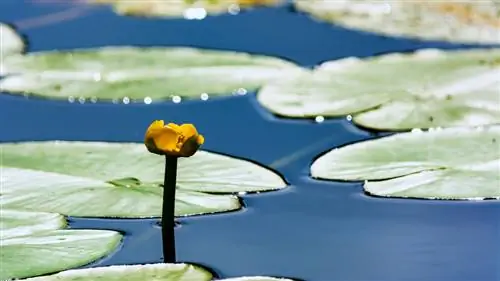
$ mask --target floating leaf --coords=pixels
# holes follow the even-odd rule
[[[64,217],[58,214],[35,212],[28,212],[6,209],[2,206],[0,213],[1,222],[0,241],[0,280],[16,278],[22,278],[51,273],[88,264],[109,254],[118,246],[121,240],[121,235],[115,231],[95,230],[62,230],[66,224]]]
[[[164,158],[147,152],[143,144],[129,143],[76,142],[51,141],[45,142],[2,143],[0,148],[3,152],[2,185],[2,194],[0,198],[0,207],[53,212],[74,216],[103,217],[126,217],[131,218],[160,216],[163,192],[162,187],[164,168]],[[227,193],[274,190],[283,188],[287,185],[277,174],[265,168],[246,161],[200,150],[192,157],[179,159],[176,200],[176,216],[191,215],[237,210],[241,207],[237,197]],[[204,192],[221,193],[227,194],[209,194]]]
[[[18,236],[28,236],[34,233],[64,228],[66,226],[66,222],[63,216],[53,213],[35,212],[11,210],[2,208],[0,211],[0,216],[2,219],[0,222],[0,234],[1,239],[5,239]]]
[[[477,43],[496,44],[500,43],[500,7],[497,0],[487,1],[468,0],[458,1],[417,1],[395,0],[389,1],[355,0],[336,1],[326,0],[293,0],[297,10],[305,12],[318,19],[352,28],[383,34],[430,40],[443,40],[464,43]]]
[[[318,158],[311,166],[311,175],[315,178],[334,180],[365,180],[364,188],[368,193],[379,196],[392,197],[438,199],[469,199],[500,198],[500,125],[482,128],[452,128],[422,132],[402,133],[374,140],[364,141],[333,150]]]
[[[58,273],[53,275],[26,279],[26,281],[82,281],[86,280],[99,281],[142,281],[146,280],[165,281],[207,281],[212,280],[213,277],[211,273],[200,267],[188,264],[145,264],[143,265],[123,265],[71,270]],[[224,279],[220,281],[293,281],[289,279],[275,278],[269,277],[258,276],[254,277],[244,277]]]
[[[364,127],[382,130],[404,130],[414,128],[423,128],[453,126],[473,126],[491,124],[500,122],[500,49],[485,49],[447,52],[428,49],[411,54],[391,54],[366,59],[348,58],[324,63],[313,71],[291,76],[269,84],[263,87],[258,95],[259,102],[274,113],[289,117],[307,118],[317,116],[336,117],[349,114],[354,114],[353,122]]]
[[[82,49],[64,52],[57,51],[30,53],[25,55],[11,56],[2,63],[3,68],[6,73],[16,74],[0,80],[0,86],[5,91],[15,93],[27,93],[46,97],[67,99],[71,97],[94,98],[105,100],[120,99],[126,98],[127,100],[162,99],[176,97],[195,99],[206,98],[207,94],[214,95],[227,95],[238,92],[257,89],[264,83],[297,71],[301,69],[293,64],[276,58],[226,51],[204,50],[188,48],[163,48],[106,47],[95,49]]]
[[[26,281],[78,281],[82,280],[103,281],[134,281],[155,280],[159,281],[163,280],[188,281],[194,280],[199,281],[207,281],[212,280],[212,274],[209,272],[199,267],[187,264],[147,264],[143,265],[124,265],[101,267],[82,269],[67,270],[53,275],[26,279]]]
[[[15,54],[20,54],[24,51],[25,45],[23,40],[12,27],[0,22],[0,59],[3,60],[8,56]],[[0,64],[0,75],[2,75],[3,71],[1,67],[1,62]]]
[[[242,9],[248,8],[254,6],[274,6],[284,1],[282,0],[185,0],[175,1],[167,0],[145,1],[111,0],[90,0],[90,3],[101,4],[112,4],[115,12],[121,15],[153,17],[159,17],[176,18],[181,17],[192,20],[200,20],[204,18],[208,15],[215,15],[229,12],[234,15]]]

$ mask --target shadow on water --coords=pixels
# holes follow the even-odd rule
[[[500,279],[500,218],[500,205],[496,202],[437,202],[433,201],[373,198],[364,194],[360,183],[347,183],[318,181],[309,178],[309,165],[316,156],[334,147],[385,135],[374,134],[352,125],[343,117],[318,123],[308,120],[280,119],[263,110],[251,95],[177,104],[84,104],[32,99],[0,94],[0,141],[37,140],[142,141],[144,131],[153,119],[175,120],[180,123],[195,123],[206,139],[204,148],[249,159],[276,169],[290,183],[290,187],[280,191],[242,195],[246,208],[237,212],[178,219],[182,226],[176,228],[178,261],[200,264],[213,269],[221,278],[252,275],[286,276],[312,281],[389,281],[393,280],[444,281],[487,281]],[[278,56],[309,66],[327,60],[349,56],[364,56],[393,51],[405,51],[428,47],[451,48],[464,47],[446,43],[397,39],[348,30],[315,21],[304,15],[290,13],[287,8],[259,9],[236,16],[227,15],[196,21],[123,18],[115,15],[107,8],[100,7],[84,17],[57,24],[28,29],[25,33],[30,39],[29,51],[94,47],[108,45],[139,45],[190,46],[243,51]],[[91,265],[135,264],[160,262],[162,258],[160,229],[154,225],[158,220],[115,220],[70,218],[70,227],[113,229],[125,233],[124,244],[116,253]],[[11,21],[57,9],[59,4],[32,5],[6,0],[0,7],[0,18]]]

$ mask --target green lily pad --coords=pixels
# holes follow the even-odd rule
[[[194,265],[179,263],[181,264],[155,264],[133,265],[123,265],[70,270],[51,275],[26,279],[26,281],[81,281],[85,280],[106,281],[141,281],[145,280],[166,281],[206,281],[213,280],[212,274],[203,268]],[[257,276],[255,277],[244,277],[225,279],[220,281],[293,281],[288,279]]]
[[[173,1],[167,0],[145,1],[140,2],[124,0],[89,0],[89,3],[96,4],[112,4],[115,12],[121,15],[147,17],[178,18],[182,18],[192,20],[199,20],[203,19],[208,15],[217,15],[225,13],[235,14],[239,13],[241,9],[247,9],[254,6],[274,6],[284,1],[282,0],[187,0]]]
[[[500,7],[497,1],[482,1],[472,0],[450,1],[417,1],[395,0],[388,1],[356,0],[333,1],[329,0],[293,0],[296,9],[324,21],[355,29],[393,36],[415,38],[427,40],[442,40],[460,43],[500,44],[500,38]]]
[[[457,51],[443,51],[428,49],[411,54],[392,54],[364,59],[348,58],[324,63],[313,71],[304,72],[265,85],[258,94],[258,101],[272,112],[282,116],[298,118],[310,118],[315,116],[336,117],[353,114],[353,122],[361,126],[378,130],[405,130],[415,128],[424,128],[456,126],[473,126],[500,123],[500,99],[498,95],[500,86],[500,49],[477,49]]]
[[[0,22],[0,58],[3,60],[8,56],[15,54],[20,54],[24,51],[25,45],[23,40],[14,29],[10,26]],[[0,76],[3,72],[1,68],[1,62],[0,65]]]
[[[5,239],[18,236],[28,236],[34,233],[64,228],[66,225],[66,221],[64,217],[59,214],[51,213],[38,212],[22,211],[5,209],[1,209],[0,214],[2,221],[0,221],[0,234],[1,239]]]
[[[355,181],[364,180],[364,188],[367,193],[378,196],[391,197],[437,199],[467,199],[471,200],[492,199],[500,199],[500,125],[474,128],[454,128],[431,130],[425,132],[419,131],[398,134],[378,139],[360,142],[333,150],[319,157],[311,166],[311,177],[322,179]]]
[[[168,99],[178,102],[182,99],[207,99],[211,96],[219,96],[235,94],[244,94],[248,91],[256,89],[265,83],[300,70],[298,66],[276,58],[225,51],[206,50],[189,48],[167,48],[105,47],[93,49],[82,49],[64,52],[60,51],[40,52],[8,57],[1,64],[5,73],[14,74],[0,80],[0,86],[4,91],[21,94],[31,94],[48,98],[63,99],[71,99],[78,98],[91,101],[102,100],[120,100],[126,103],[137,101],[149,103],[155,100]]]
[[[26,279],[26,281],[78,281],[82,280],[109,281],[133,281],[154,280],[159,281],[163,280],[188,281],[194,280],[199,281],[207,281],[212,280],[212,274],[202,268],[187,264],[146,264],[144,265],[124,265],[101,267],[82,269],[67,270],[53,275]]]
[[[3,164],[2,171],[3,179],[0,200],[0,207],[53,212],[72,216],[95,217],[113,217],[136,218],[161,216],[163,190],[164,158],[148,152],[143,144],[133,143],[77,142],[48,141],[42,142],[0,143]],[[204,214],[236,210],[242,208],[237,197],[231,193],[275,190],[285,188],[286,184],[281,177],[270,170],[247,161],[200,150],[193,157],[179,159],[178,168],[176,200],[176,216]]]
[[[66,223],[64,217],[58,214],[37,212],[29,212],[6,209],[2,207],[0,213],[0,280],[4,280],[34,276],[51,273],[88,264],[109,254],[116,249],[121,240],[121,236],[118,232],[102,230],[64,230]]]

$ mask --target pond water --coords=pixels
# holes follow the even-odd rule
[[[311,281],[386,281],[393,280],[446,281],[485,281],[500,280],[500,204],[496,202],[465,202],[388,199],[370,197],[363,194],[361,183],[344,183],[312,180],[308,174],[309,165],[317,155],[331,148],[379,136],[354,126],[344,118],[317,123],[312,120],[293,120],[276,118],[258,106],[253,92],[246,95],[172,104],[85,104],[33,99],[4,94],[0,95],[0,141],[54,140],[142,141],[144,131],[153,119],[173,120],[177,123],[194,123],[206,139],[204,149],[245,158],[271,167],[284,176],[290,187],[278,192],[242,195],[246,208],[239,212],[182,218],[176,232],[178,261],[201,264],[210,268],[220,277],[251,275],[281,276]],[[64,21],[51,22],[45,18],[35,21],[27,19],[76,8],[77,3],[24,2],[17,0],[1,0],[0,5],[0,21],[19,24],[22,33],[30,39],[29,51],[121,45],[138,45],[188,46],[241,51],[277,56],[291,60],[303,66],[312,66],[323,61],[349,56],[367,56],[394,51],[408,51],[424,47],[451,48],[465,47],[446,43],[397,39],[353,31],[317,22],[301,14],[294,13],[287,7],[256,9],[236,16],[226,15],[208,18],[201,21],[141,19],[116,16],[108,7],[94,7]],[[123,247],[113,255],[89,266],[161,262],[161,235],[156,220],[110,220],[71,218],[71,228],[96,228],[121,230],[127,235]]]

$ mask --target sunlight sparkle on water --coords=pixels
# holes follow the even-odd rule
[[[320,123],[324,122],[325,118],[322,116],[316,116],[315,118],[315,122]]]
[[[228,7],[228,13],[232,15],[236,15],[239,14],[240,11],[240,7],[238,5],[234,4],[233,4]]]
[[[173,102],[176,103],[180,103],[182,99],[181,98],[180,96],[173,96],[172,99]]]
[[[238,89],[232,94],[237,95],[245,95],[247,94],[247,90],[243,88],[240,88]]]
[[[190,20],[200,20],[204,19],[207,15],[207,13],[205,9],[203,8],[189,8],[184,11],[184,18]]]

